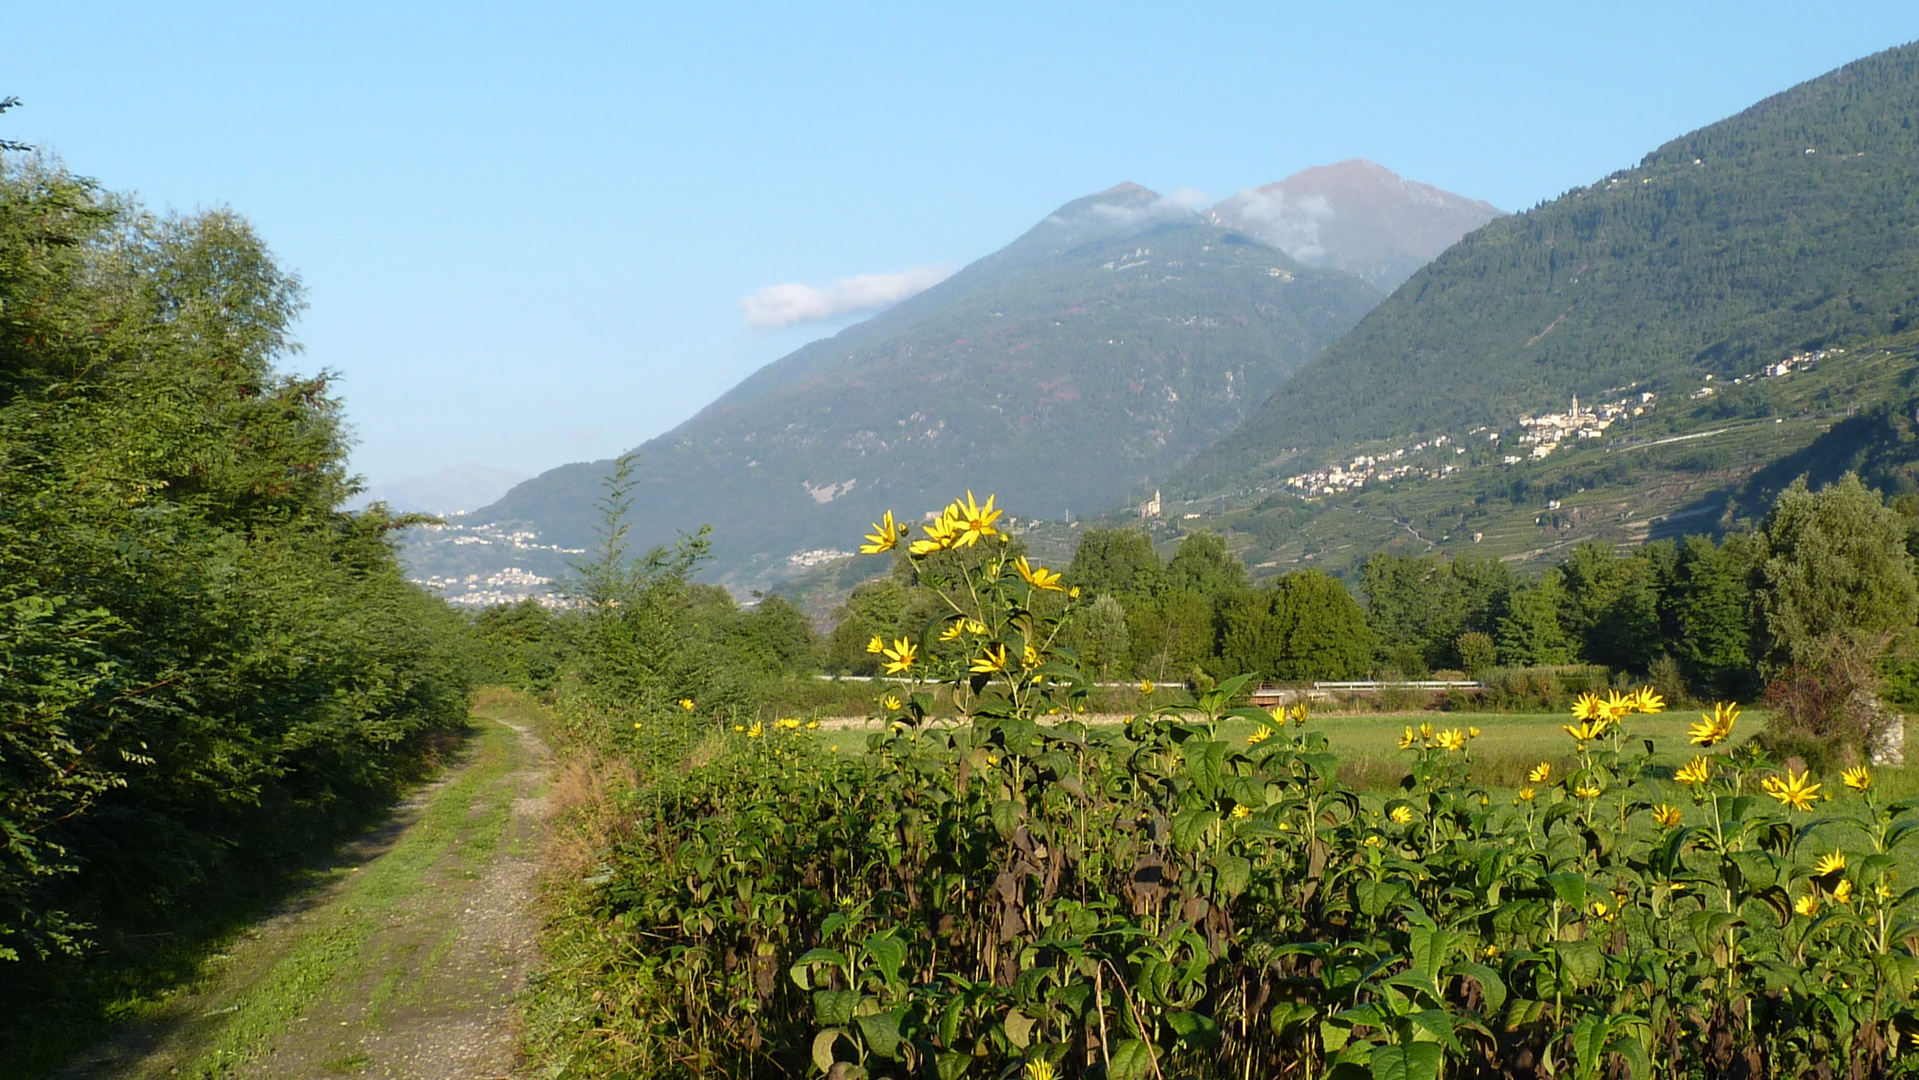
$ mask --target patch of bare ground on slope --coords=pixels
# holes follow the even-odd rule
[[[518,695],[490,691],[476,704],[477,743],[464,760],[404,803],[389,826],[361,840],[362,861],[298,907],[256,927],[231,948],[198,989],[172,1005],[165,1020],[122,1033],[57,1076],[62,1080],[253,1077],[293,1080],[358,1076],[415,1080],[482,1080],[511,1077],[522,1063],[519,1001],[538,955],[537,888],[547,817],[548,752],[536,729],[538,706]]]

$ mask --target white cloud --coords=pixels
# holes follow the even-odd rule
[[[918,293],[945,279],[952,272],[945,267],[921,266],[896,274],[867,274],[843,279],[824,287],[790,283],[764,287],[741,301],[746,320],[753,325],[764,328],[782,328],[802,323],[829,320],[843,315],[886,307]]]
[[[1244,200],[1238,211],[1256,237],[1281,248],[1297,259],[1312,259],[1326,254],[1320,235],[1320,226],[1334,216],[1333,208],[1324,196],[1314,195],[1290,200],[1283,190],[1265,191],[1254,189],[1240,193]]]

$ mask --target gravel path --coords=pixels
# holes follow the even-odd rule
[[[547,750],[531,723],[536,708],[522,699],[495,699],[475,710],[483,732],[474,753],[401,805],[391,822],[352,847],[334,882],[245,934],[211,963],[201,984],[170,1002],[164,1019],[123,1030],[56,1076],[58,1080],[195,1076],[299,1080],[352,1077],[416,1080],[507,1080],[521,1067],[519,1000],[537,956],[537,882],[546,817]]]

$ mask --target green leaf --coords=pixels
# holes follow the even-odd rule
[[[825,1026],[842,1026],[850,1023],[862,996],[858,990],[818,990],[813,993],[815,1020]]]
[[[1008,1011],[1002,1023],[1003,1028],[1009,1040],[1017,1047],[1023,1050],[1031,1045],[1031,1033],[1038,1020],[1027,1016],[1016,1008]]]
[[[1186,809],[1175,815],[1171,827],[1171,838],[1175,848],[1184,852],[1193,852],[1204,849],[1206,835],[1210,828],[1220,820],[1220,815],[1212,809]]]
[[[1571,872],[1560,872],[1547,875],[1545,879],[1562,903],[1579,912],[1584,912],[1588,888],[1587,880],[1583,875]]]
[[[1574,1023],[1571,1038],[1576,1064],[1575,1080],[1596,1080],[1604,1063],[1604,1054],[1609,1028],[1608,1019],[1600,1014],[1586,1013]]]
[[[1245,891],[1250,881],[1252,870],[1252,862],[1242,857],[1222,853],[1214,859],[1216,879],[1221,894],[1228,898],[1236,897]]]
[[[854,1021],[859,1028],[869,1050],[889,1059],[896,1059],[901,1040],[897,1017],[889,1012],[857,1016]]]
[[[1144,1042],[1136,1039],[1127,1039],[1119,1042],[1113,1046],[1107,1071],[1107,1080],[1144,1080],[1155,1073],[1154,1060],[1150,1047]]]
[[[1416,1042],[1405,1046],[1386,1046],[1377,1048],[1372,1055],[1371,1076],[1376,1080],[1438,1080],[1443,1063],[1443,1049],[1435,1042]]]
[[[1558,960],[1559,969],[1568,987],[1575,990],[1587,986],[1599,977],[1604,968],[1604,957],[1597,943],[1589,939],[1557,943],[1553,948]]]
[[[1482,1015],[1489,1017],[1496,1016],[1507,998],[1507,989],[1499,973],[1494,968],[1475,962],[1463,961],[1451,965],[1450,972],[1465,977],[1471,978],[1478,982],[1484,1002]]]
[[[1378,917],[1405,898],[1410,896],[1410,891],[1404,883],[1396,881],[1359,880],[1354,886],[1355,900],[1361,912],[1367,916]]]
[[[819,1032],[812,1041],[811,1055],[814,1065],[823,1073],[830,1071],[835,1062],[833,1047],[836,1040],[846,1033],[842,1028],[830,1027]]]
[[[952,1051],[942,1051],[935,1056],[934,1063],[938,1080],[961,1080],[967,1073],[973,1059],[969,1055]]]
[[[908,955],[907,945],[889,932],[869,936],[861,945],[873,959],[875,964],[880,970],[888,987],[898,984],[900,971]]]
[[[1209,1049],[1218,1045],[1220,1041],[1220,1030],[1212,1018],[1202,1013],[1185,1011],[1169,1014],[1166,1018],[1168,1025],[1174,1029],[1181,1043],[1203,1049]]]
[[[1018,828],[1020,816],[1020,804],[1012,800],[999,800],[992,805],[990,813],[992,822],[997,833],[1004,840],[1010,840]]]

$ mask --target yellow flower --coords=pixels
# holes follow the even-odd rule
[[[1689,786],[1708,782],[1711,777],[1711,765],[1704,756],[1697,756],[1674,773],[1674,779],[1681,784]]]
[[[633,723],[633,728],[637,730],[642,729],[642,723],[637,721]]]
[[[885,674],[900,674],[909,671],[916,663],[917,647],[906,638],[896,639],[893,645],[884,649],[883,653],[887,661],[884,666]]]
[[[1738,705],[1730,703],[1717,703],[1713,714],[1701,714],[1701,722],[1689,725],[1690,742],[1694,745],[1709,747],[1725,740],[1730,736],[1739,714]]]
[[[1156,688],[1155,684],[1150,680],[1142,680],[1139,686],[1139,694],[1146,696],[1150,696],[1155,692]]]
[[[1652,686],[1648,685],[1640,688],[1633,696],[1633,707],[1642,714],[1655,714],[1663,711],[1667,702],[1662,698]]]
[[[1810,782],[1807,773],[1794,773],[1788,770],[1783,777],[1769,777],[1761,784],[1766,793],[1791,809],[1810,813],[1822,785]]]
[[[1402,805],[1394,807],[1389,815],[1390,819],[1397,824],[1406,824],[1412,821],[1414,815],[1408,806]]]
[[[1303,726],[1309,719],[1308,705],[1302,701],[1293,706],[1289,714],[1294,724]]]
[[[1592,916],[1606,922],[1616,921],[1617,911],[1602,901],[1594,901],[1590,906],[1590,912]]]
[[[1802,917],[1813,917],[1818,913],[1819,903],[1816,895],[1810,893],[1799,898],[1794,904],[1794,911]]]
[[[989,767],[997,766],[1001,760],[998,755],[989,753],[986,757],[986,761]]]
[[[1289,823],[1285,821],[1278,822],[1277,829],[1280,831],[1291,831],[1291,827]]]
[[[1668,804],[1660,804],[1652,809],[1653,817],[1658,824],[1666,828],[1673,828],[1681,823],[1682,815],[1679,809]]]
[[[1871,777],[1868,770],[1864,765],[1843,770],[1841,774],[1842,781],[1846,787],[1863,792],[1869,789],[1871,785]]]
[[[1578,797],[1586,799],[1595,799],[1600,796],[1602,792],[1599,788],[1588,785],[1580,785],[1575,790],[1574,794]]]
[[[808,721],[805,725],[806,730],[817,730],[820,726],[820,721],[816,719]]]
[[[1251,808],[1242,804],[1234,805],[1230,816],[1235,819],[1242,819],[1250,816],[1252,812]]]
[[[1583,693],[1575,701],[1571,710],[1573,717],[1580,721],[1588,721],[1605,718],[1604,702],[1597,695],[1590,693]]]
[[[1570,736],[1581,743],[1592,741],[1600,737],[1607,727],[1607,720],[1601,718],[1582,722],[1577,725],[1564,725],[1563,729]]]
[[[942,642],[951,642],[956,640],[965,632],[965,620],[961,619],[948,624],[940,633],[938,640]]]
[[[1475,726],[1470,726],[1467,730],[1467,734],[1469,738],[1478,738],[1482,732]]]
[[[1363,845],[1370,847],[1378,847],[1383,845],[1384,841],[1382,837],[1376,834],[1372,834],[1364,838]]]
[[[796,718],[780,718],[775,721],[775,728],[781,730],[796,730],[801,726],[801,721]]]
[[[879,554],[893,549],[897,544],[904,531],[897,523],[892,510],[887,510],[884,514],[882,521],[873,525],[873,532],[864,538],[869,542],[858,549],[864,554]]]
[[[901,699],[896,695],[889,693],[882,698],[881,703],[882,707],[889,711],[897,711],[904,707]]]
[[[695,702],[689,698],[683,698],[678,700],[677,704],[685,711],[692,711],[695,707]]]
[[[1423,723],[1420,727],[1420,737],[1431,740],[1434,736],[1435,730],[1432,724],[1428,723]]]
[[[1404,749],[1411,748],[1416,741],[1416,736],[1414,730],[1410,727],[1406,727],[1399,743],[1399,748]]]
[[[1032,567],[1025,556],[1019,556],[1014,563],[1015,569],[1029,586],[1048,591],[1064,591],[1060,582],[1061,575],[1044,567]]]
[[[1263,742],[1272,737],[1274,733],[1273,730],[1262,725],[1254,730],[1247,738],[1247,744],[1254,745]]]
[[[1007,649],[1004,645],[989,645],[984,648],[982,656],[973,660],[969,668],[970,672],[978,674],[991,674],[1005,671],[1008,663]]]
[[[1832,889],[1832,897],[1836,903],[1848,904],[1852,896],[1853,888],[1851,881],[1843,879]]]
[[[1549,781],[1553,772],[1551,764],[1547,762],[1541,762],[1530,770],[1527,775],[1527,780],[1532,783],[1543,783]]]
[[[1039,662],[1039,655],[1034,646],[1028,644],[1024,646],[1022,657],[1024,666],[1029,668],[1038,666]]]
[[[930,523],[922,526],[926,538],[912,543],[909,548],[911,555],[923,556],[955,547],[962,530],[961,524],[953,519],[949,508],[948,512],[940,516]]]
[[[764,727],[760,721],[756,720],[747,727],[745,733],[748,739],[763,737],[764,732]]]
[[[1822,877],[1842,871],[1846,868],[1847,862],[1843,852],[1836,850],[1831,853],[1820,857],[1814,865],[1813,870],[1814,875]]]
[[[1435,743],[1441,749],[1447,752],[1454,752],[1463,748],[1466,742],[1466,736],[1458,728],[1438,732],[1435,737]]]
[[[865,651],[870,654],[879,654],[884,651],[885,645],[883,640],[880,636],[876,635],[869,639]]]
[[[953,521],[956,534],[952,542],[953,547],[964,547],[971,546],[983,537],[999,535],[994,523],[1004,512],[994,508],[995,496],[990,495],[983,507],[976,503],[973,494],[969,489],[964,502],[956,501],[948,509],[945,515]]]
[[[1079,599],[1081,592],[1080,587],[1074,585],[1068,592],[1069,598],[1075,600]]]
[[[1051,1063],[1042,1058],[1037,1058],[1026,1063],[1023,1070],[1024,1080],[1055,1080],[1055,1071]]]
[[[964,625],[967,633],[975,635],[984,635],[987,629],[984,623],[975,619],[966,619]]]
[[[1488,959],[1495,958],[1499,954],[1499,950],[1497,946],[1492,944],[1487,944],[1482,951],[1482,956]]]
[[[1529,786],[1519,790],[1517,794],[1518,801],[1528,802],[1533,800],[1536,796],[1536,790]]]

